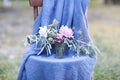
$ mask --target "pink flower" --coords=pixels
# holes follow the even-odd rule
[[[54,42],[59,42],[59,43],[63,41],[63,36],[61,34],[57,34],[54,40],[56,41]]]
[[[62,26],[59,31],[59,33],[63,36],[67,38],[69,38],[73,37],[73,33],[72,29],[68,28],[68,26]]]

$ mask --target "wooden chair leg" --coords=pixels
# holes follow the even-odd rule
[[[34,12],[34,21],[38,15],[38,7],[34,6],[33,8]]]

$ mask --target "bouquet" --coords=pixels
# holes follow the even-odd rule
[[[58,21],[56,20],[54,20],[53,23],[47,26],[39,27],[39,29],[38,33],[37,33],[33,35],[28,35],[25,39],[25,45],[28,44],[30,44],[34,42],[36,43],[36,48],[40,47],[40,52],[37,54],[40,55],[45,49],[46,51],[47,52],[43,54],[51,55],[52,54],[51,49],[52,49],[52,45],[56,45],[55,46],[56,55],[60,58],[64,56],[64,49],[66,44],[68,48],[69,46],[69,50],[70,49],[76,52],[77,55],[84,54],[90,54],[90,49],[89,49],[91,45],[91,44],[86,43],[81,40],[80,38],[76,40],[73,35],[74,35],[74,33],[72,29],[67,26],[62,25],[59,29],[57,29]],[[82,34],[81,30],[79,34]]]

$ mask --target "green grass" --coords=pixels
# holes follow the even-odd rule
[[[18,67],[17,66],[15,62],[11,61],[8,59],[1,59],[0,57],[0,80],[16,80],[16,75]]]

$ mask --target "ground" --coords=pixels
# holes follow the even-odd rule
[[[110,5],[107,6],[99,4],[97,5],[90,5],[90,7],[88,9],[88,15],[89,31],[91,36],[94,43],[99,49],[102,52],[97,56],[98,58],[97,63],[95,68],[94,77],[95,80],[120,80],[120,67],[119,69],[120,63],[120,59],[119,61],[120,55],[119,56],[120,48],[120,41],[119,43],[120,37],[120,6],[116,6]],[[23,40],[24,38],[27,34],[31,34],[33,26],[32,26],[34,22],[33,17],[32,7],[29,7],[29,6],[28,2],[19,2],[15,1],[17,2],[11,3],[14,5],[10,8],[2,8],[4,7],[0,6],[0,65],[0,75],[0,80],[17,80],[14,78],[16,78],[18,70],[19,64],[20,66],[22,56],[25,48],[23,44]]]

